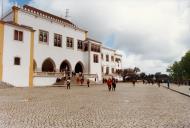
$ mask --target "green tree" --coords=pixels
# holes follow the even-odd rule
[[[177,62],[174,62],[174,64],[170,66],[167,70],[167,73],[168,71],[170,75],[173,79],[174,80],[178,80],[178,81],[190,79],[190,51],[189,51],[184,55],[186,56],[183,56],[179,62],[175,61]]]
[[[189,79],[190,77],[190,51],[189,51],[185,54],[184,58],[183,56],[180,62],[182,67],[183,72],[183,76],[185,79]]]

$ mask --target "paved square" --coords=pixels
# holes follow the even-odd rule
[[[0,89],[0,127],[3,128],[190,128],[190,98],[168,90],[162,87],[158,88],[157,86],[146,85],[139,85],[135,87],[129,84],[118,84],[116,92],[107,92],[107,85],[99,85],[88,88],[85,86],[76,87],[78,86],[71,87],[71,90],[67,90],[63,87],[56,87],[36,88],[30,89],[24,88],[16,88]]]

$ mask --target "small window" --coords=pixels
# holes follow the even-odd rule
[[[61,47],[62,47],[62,35],[58,34],[54,34],[54,46]]]
[[[101,54],[101,58],[103,61],[104,57],[103,54]]]
[[[22,31],[14,30],[14,40],[21,41],[23,41],[23,32]]]
[[[114,68],[112,68],[112,73],[114,73]]]
[[[114,56],[111,56],[111,61],[114,62]]]
[[[74,40],[73,38],[67,37],[67,47],[73,48],[73,44]]]
[[[100,46],[93,44],[91,46],[91,51],[96,52],[100,52]]]
[[[106,67],[106,73],[108,76],[109,72],[109,67]]]
[[[94,54],[94,63],[99,63],[98,56],[99,55]]]
[[[39,41],[44,43],[48,43],[48,39],[49,33],[46,31],[40,30],[39,35]]]
[[[109,55],[106,55],[106,61],[109,62]]]
[[[20,65],[20,58],[19,57],[15,57],[14,60],[14,65]]]
[[[84,51],[88,51],[88,44],[86,42],[84,45]]]
[[[117,58],[114,60],[118,63],[122,60],[118,58]]]
[[[78,45],[78,49],[81,49],[82,51],[83,47],[83,42],[80,40],[77,41]]]

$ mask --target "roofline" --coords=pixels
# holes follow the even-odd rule
[[[115,55],[123,57],[122,56],[122,54],[119,54],[115,53]]]
[[[110,48],[109,48],[105,46],[102,47],[102,48],[116,52],[115,51],[117,50]]]
[[[0,23],[5,24],[11,25],[25,29],[29,30],[33,32],[36,31],[31,27],[27,26],[18,24],[11,21],[4,21],[0,20]]]
[[[102,44],[102,42],[89,38],[88,38],[85,40],[93,41],[97,43]]]
[[[24,5],[23,8],[24,10],[27,9],[35,11],[43,14],[54,18],[57,19],[61,20],[69,24],[74,25],[73,23],[68,20],[63,18],[50,13],[39,9],[28,5]]]
[[[35,14],[33,15],[38,15],[47,19],[48,18],[52,18],[49,20],[52,20],[59,23],[60,21],[60,23],[64,23],[64,25],[66,25],[70,27],[71,27],[76,30],[77,29],[83,32],[87,33],[88,31],[81,28],[80,28],[70,21],[61,17],[55,15],[48,12],[46,12],[37,8],[27,5],[24,5],[23,8],[17,7],[18,6],[13,6],[12,9],[15,9],[20,10],[25,12]],[[39,13],[34,13],[34,11],[37,12]],[[40,15],[41,14],[43,15]]]

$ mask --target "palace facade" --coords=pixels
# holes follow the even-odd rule
[[[69,73],[73,72],[77,73],[82,72],[85,76],[89,78],[94,79],[98,82],[102,81],[103,78],[109,76],[115,76],[118,69],[122,69],[122,56],[116,53],[116,50],[111,49],[104,46],[101,42],[91,39],[87,37],[88,31],[80,28],[74,24],[70,21],[33,7],[26,5],[22,7],[13,6],[11,10],[5,14],[0,22],[0,81],[6,82],[19,87],[23,87],[42,86],[51,85],[55,83],[57,78],[65,71]]]

